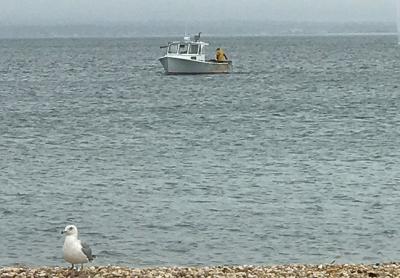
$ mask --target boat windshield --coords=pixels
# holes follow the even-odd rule
[[[179,47],[179,54],[187,54],[188,50],[188,44],[180,44]]]
[[[169,44],[167,52],[170,54],[187,54],[194,55],[201,54],[202,50],[202,48],[200,44],[196,43],[180,43],[176,42],[178,43],[173,43]]]
[[[189,48],[189,54],[198,54],[199,52],[199,45],[197,44],[191,44]]]
[[[168,48],[168,53],[175,53],[175,55],[178,51],[178,44],[170,44]]]

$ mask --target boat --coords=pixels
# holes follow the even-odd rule
[[[166,74],[206,74],[229,73],[233,70],[232,61],[228,60],[219,62],[214,59],[206,60],[205,49],[210,43],[200,41],[201,32],[192,39],[190,36],[185,36],[183,40],[169,42],[167,46],[162,46],[159,48],[166,48],[166,54],[162,57],[159,60],[163,67]]]

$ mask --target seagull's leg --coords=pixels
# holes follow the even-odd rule
[[[71,269],[72,271],[74,268],[74,264],[72,264]]]
[[[81,265],[80,271],[84,270],[83,269],[83,262]]]

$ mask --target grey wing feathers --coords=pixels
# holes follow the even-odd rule
[[[96,257],[93,255],[92,256],[92,251],[88,244],[84,243],[86,242],[81,242],[82,250],[83,254],[84,253],[90,262],[91,261]]]

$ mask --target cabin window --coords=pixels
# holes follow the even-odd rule
[[[179,47],[179,54],[187,54],[188,49],[188,45],[186,44],[180,44]]]
[[[176,54],[178,50],[178,45],[176,44],[171,44],[168,49],[168,53],[174,53]]]
[[[191,44],[193,45],[190,45],[189,52],[189,54],[198,54],[199,45],[195,44]]]

